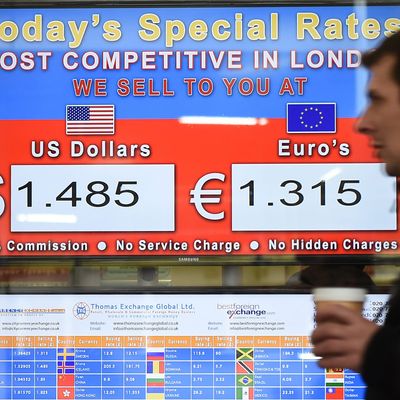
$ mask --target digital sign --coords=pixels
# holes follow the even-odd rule
[[[355,132],[354,125],[365,104],[366,71],[360,66],[361,54],[400,27],[399,6],[255,7],[42,8],[0,8],[0,131],[0,256],[158,256],[194,257],[208,255],[271,255],[313,253],[338,254],[397,253],[399,249],[396,179],[386,175],[383,164],[374,156],[366,138]]]
[[[134,399],[139,400],[196,399],[200,400],[305,399],[364,399],[365,385],[360,375],[348,369],[321,369],[312,351],[309,336],[313,327],[314,308],[311,294],[262,294],[258,295],[232,294],[192,294],[130,295],[1,295],[0,314],[2,319],[0,330],[0,399],[45,399],[49,400],[82,399]],[[368,295],[363,315],[370,319],[376,318],[386,303],[387,295]]]

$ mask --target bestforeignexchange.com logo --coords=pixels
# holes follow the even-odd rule
[[[232,303],[228,304],[217,304],[217,309],[225,310],[230,319],[236,316],[257,316],[257,317],[261,316],[266,315],[266,310],[262,309],[258,304],[243,304]]]

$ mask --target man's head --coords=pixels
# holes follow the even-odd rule
[[[397,33],[384,40],[378,48],[364,55],[363,60],[363,64],[370,69],[371,75],[368,88],[369,105],[360,119],[357,126],[359,131],[370,136],[372,142],[371,144],[376,151],[378,157],[382,159],[386,164],[386,170],[389,175],[400,175],[400,32]]]

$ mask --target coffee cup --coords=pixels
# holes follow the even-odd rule
[[[320,287],[318,288],[314,288],[313,291],[314,301],[317,308],[321,305],[331,303],[340,304],[353,310],[360,313],[362,312],[364,302],[367,290],[363,288],[337,287]]]

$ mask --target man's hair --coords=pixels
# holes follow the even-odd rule
[[[395,57],[395,64],[392,72],[392,76],[396,83],[400,85],[400,31],[398,31],[381,42],[381,43],[377,48],[363,54],[362,59],[362,64],[368,68],[374,65],[378,62],[385,56],[391,55]]]

